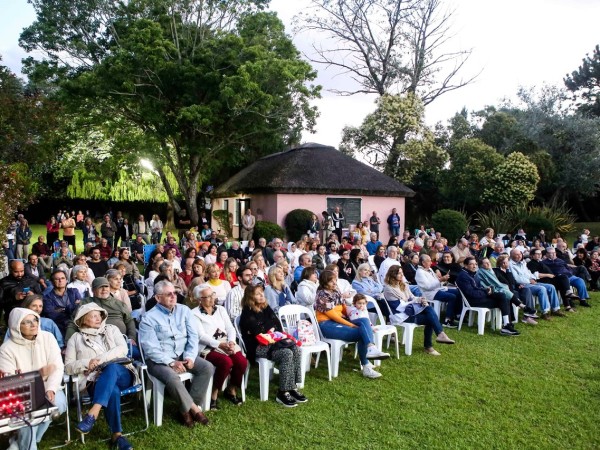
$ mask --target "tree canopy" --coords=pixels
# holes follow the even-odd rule
[[[171,172],[184,199],[194,223],[198,221],[197,200],[200,186],[227,170],[298,141],[302,130],[314,126],[316,111],[308,102],[319,94],[319,88],[308,84],[317,76],[310,65],[303,61],[275,14],[262,12],[267,0],[239,0],[224,2],[216,0],[136,0],[125,3],[102,0],[74,3],[69,0],[32,0],[38,20],[21,34],[21,43],[27,50],[42,49],[47,57],[39,62],[29,58],[26,68],[30,76],[37,81],[52,82],[58,87],[57,96],[74,111],[89,118],[111,142],[110,152],[141,155],[152,162],[176,211],[180,208],[175,196],[175,188],[168,178],[164,168]]]
[[[582,112],[595,116],[600,116],[600,46],[597,44],[591,56],[586,55],[578,69],[569,74],[564,78],[564,82],[568,90],[574,93],[573,98],[577,103]]]

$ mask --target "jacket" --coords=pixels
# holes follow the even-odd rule
[[[127,356],[128,350],[127,342],[117,327],[106,323],[108,315],[106,311],[95,303],[89,303],[80,307],[75,315],[74,322],[78,330],[68,341],[65,356],[65,372],[70,375],[77,375],[79,383],[80,390],[84,390],[86,386],[88,365],[91,359],[98,358],[100,364]],[[85,327],[83,323],[83,316],[92,311],[100,311],[103,320],[99,329]],[[140,382],[137,372],[131,363],[124,366],[131,371],[134,377],[134,385]]]
[[[127,306],[122,301],[110,296],[108,298],[102,299],[95,297],[90,297],[81,301],[81,307],[92,302],[96,304],[107,312],[107,323],[116,326],[122,334],[126,334],[131,339],[136,340],[136,333],[135,322],[127,308]],[[72,320],[68,325],[65,337],[66,342],[76,332],[78,328]]]
[[[475,278],[477,272],[471,272],[465,269],[463,269],[457,277],[456,284],[468,300],[473,299],[484,299],[488,297],[486,289],[479,287]]]
[[[198,346],[199,338],[191,311],[186,305],[176,304],[171,312],[161,304],[157,304],[143,316],[139,329],[139,340],[146,358],[157,364],[167,365],[177,360],[188,359],[194,360],[198,355]]]
[[[432,268],[428,269],[428,270],[421,266],[419,266],[416,272],[415,279],[416,283],[422,291],[423,295],[428,301],[432,301],[437,293],[441,290],[447,290],[442,285]]]
[[[222,341],[215,337],[219,334],[225,334],[228,342],[236,342],[236,331],[224,307],[215,305],[212,316],[207,314],[199,307],[193,308],[192,313],[195,319],[195,324],[199,339],[198,352],[200,353],[207,348],[216,349]]]
[[[19,369],[22,373],[38,370],[52,363],[54,369],[48,376],[43,378],[45,391],[58,392],[63,380],[64,367],[59,346],[54,336],[50,333],[39,329],[37,336],[32,340],[25,339],[21,334],[20,327],[22,321],[27,315],[32,315],[39,319],[39,315],[30,309],[16,308],[10,314],[8,322],[11,334],[10,339],[6,340],[0,348],[0,371],[13,375]]]
[[[318,287],[318,283],[315,283],[309,280],[305,279],[300,282],[297,289],[296,294],[296,299],[298,304],[309,307],[312,307],[315,301],[316,293]]]
[[[43,296],[43,315],[48,318],[54,321],[63,335],[65,335],[69,322],[81,301],[81,296],[78,290],[74,288],[66,288],[65,294],[62,296],[58,296],[52,289]]]

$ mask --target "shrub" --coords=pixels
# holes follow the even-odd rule
[[[294,242],[299,240],[302,235],[306,233],[307,229],[307,224],[311,219],[313,212],[305,209],[294,209],[287,214],[284,221],[287,234],[289,240]]]
[[[232,237],[233,232],[232,231],[231,223],[230,219],[230,215],[227,210],[213,210],[213,216],[217,222],[221,231],[225,233],[228,237]]]
[[[253,235],[256,241],[260,238],[265,238],[268,242],[277,237],[281,239],[285,238],[285,232],[283,228],[276,224],[271,222],[265,221],[257,221],[255,225],[254,231]]]
[[[442,209],[432,215],[432,224],[436,231],[440,231],[443,236],[447,238],[450,244],[455,242],[466,232],[468,225],[468,220],[463,212],[447,209]]]

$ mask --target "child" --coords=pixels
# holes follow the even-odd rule
[[[367,307],[368,302],[366,296],[362,294],[356,294],[353,298],[353,304],[346,306],[346,314],[350,322],[355,323],[358,319],[365,318],[370,320],[369,313]],[[373,330],[376,331],[376,327],[372,327]]]
[[[87,275],[87,267],[82,265],[78,265],[73,268],[72,275],[73,281],[66,286],[69,288],[73,288],[77,289],[80,293],[82,298],[90,297],[91,289],[90,283],[86,281]]]

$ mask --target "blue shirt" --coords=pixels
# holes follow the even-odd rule
[[[374,241],[370,241],[366,244],[366,248],[370,256],[371,255],[375,255],[377,248],[382,245],[382,242],[377,240],[378,241],[372,242]]]
[[[139,342],[144,352],[145,357],[158,364],[163,364],[167,365],[175,361],[188,359],[195,360],[198,355],[198,345],[199,337],[196,330],[193,316],[190,309],[186,305],[176,304],[171,312],[161,304],[158,304],[144,315],[139,327]]]

